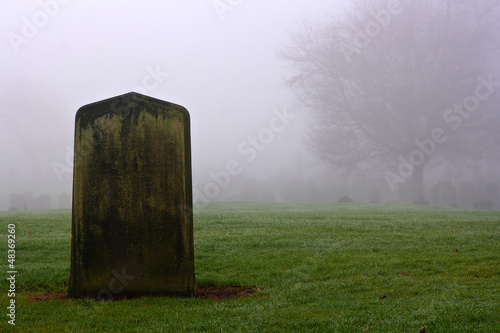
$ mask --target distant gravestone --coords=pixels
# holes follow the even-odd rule
[[[458,195],[457,191],[453,185],[447,180],[443,180],[435,184],[431,190],[431,205],[436,206],[457,206],[457,199]]]
[[[475,184],[472,182],[463,182],[459,184],[459,189],[458,198],[459,206],[465,208],[473,208],[474,204],[474,203],[477,199],[477,193]]]
[[[34,209],[34,197],[32,193],[28,191],[22,194],[16,193],[11,194],[9,200],[9,204],[10,208],[12,208],[18,211],[26,211],[32,209]]]
[[[9,198],[9,210],[13,211],[26,210],[28,209],[25,198],[23,194],[16,193],[12,193]]]
[[[71,209],[72,206],[71,195],[67,194],[68,193],[63,193],[58,196],[58,203],[59,209]]]
[[[189,113],[184,107],[135,93],[124,95],[87,105],[79,109],[76,115],[73,192],[71,269],[68,293],[69,297],[87,297],[106,298],[148,295],[192,295],[195,290],[192,209],[192,192]]]
[[[338,203],[353,203],[353,200],[347,196],[344,196],[338,200]]]
[[[485,194],[486,200],[488,200],[492,202],[492,209],[499,209],[500,197],[500,185],[497,183],[488,183],[486,184],[485,185]]]
[[[32,192],[28,191],[23,194],[23,195],[25,199],[25,206],[24,210],[29,210],[33,209],[34,205],[35,198]]]
[[[493,208],[492,202],[489,200],[480,200],[474,202],[473,208],[476,209],[492,210]]]
[[[44,194],[34,199],[34,200],[32,209],[37,210],[50,210],[51,208],[51,202],[52,202],[51,198],[48,194]]]

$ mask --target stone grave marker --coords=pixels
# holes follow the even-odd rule
[[[191,158],[190,147],[190,120],[188,111],[181,106],[135,93],[129,93],[81,107],[76,114],[73,186],[72,241],[70,279],[68,293],[69,297],[94,297],[102,299],[148,295],[193,295],[195,288],[193,242]]]
[[[478,197],[476,186],[473,182],[467,181],[463,182],[461,182],[458,187],[458,203],[460,207],[469,209],[473,208],[474,201],[477,200],[477,195]]]
[[[33,209],[34,205],[34,195],[29,191],[26,192],[22,194],[18,193],[13,193],[10,195],[9,202],[10,207],[12,210],[25,211]]]
[[[492,202],[488,200],[480,200],[474,202],[473,208],[476,209],[492,210]]]
[[[492,209],[499,209],[500,207],[500,185],[497,183],[488,183],[486,184],[485,185],[485,194],[486,200],[491,201],[492,203]]]
[[[68,193],[63,193],[58,196],[58,201],[59,209],[71,209],[72,207],[72,200],[71,195],[67,194]]]
[[[9,198],[9,210],[13,210],[17,211],[26,210],[28,209],[26,202],[26,200],[23,194],[16,193],[12,193]]]
[[[453,206],[453,207],[457,206],[458,193],[455,187],[451,183],[450,181],[446,180],[441,180],[432,187],[431,192],[431,205],[436,206],[448,207]]]
[[[48,194],[44,194],[34,199],[33,206],[32,210],[50,210],[52,205],[52,201],[51,197]]]

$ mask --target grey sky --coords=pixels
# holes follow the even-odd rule
[[[54,164],[68,167],[68,149],[73,147],[74,116],[78,108],[86,104],[134,90],[158,98],[183,105],[190,111],[192,120],[193,170],[196,178],[211,170],[217,171],[230,159],[246,160],[237,151],[238,145],[267,126],[274,115],[273,109],[295,111],[289,92],[282,86],[282,79],[288,70],[275,54],[285,42],[301,16],[321,18],[333,8],[333,1],[282,0],[222,1],[111,1],[51,0],[31,1],[3,0],[0,5],[0,69],[0,93],[2,104],[0,111],[0,210],[7,209],[9,193],[31,191],[37,196],[46,192],[54,196],[71,190],[71,173],[57,177],[53,169]],[[276,134],[274,140],[250,163],[244,166],[249,175],[269,169],[271,173],[282,173],[293,161],[299,149],[304,119],[301,115],[283,131]],[[219,13],[213,5],[218,3]]]

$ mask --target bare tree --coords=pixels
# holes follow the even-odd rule
[[[287,80],[298,99],[312,114],[314,121],[307,144],[322,163],[344,170],[363,169],[384,175],[393,190],[409,177],[413,179],[414,201],[423,197],[423,179],[425,167],[446,161],[458,165],[469,159],[479,158],[498,151],[500,124],[496,92],[500,87],[500,77],[495,76],[493,64],[494,55],[500,48],[500,5],[498,0],[353,0],[351,6],[344,12],[335,16],[327,24],[312,24],[306,21],[294,35],[292,44],[279,54],[294,66],[296,74]]]

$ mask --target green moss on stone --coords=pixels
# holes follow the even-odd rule
[[[189,115],[185,109],[179,106],[133,93],[86,106],[79,110],[76,118],[73,209],[72,260],[69,294],[75,297],[97,294],[101,289],[109,289],[109,282],[115,278],[113,271],[123,271],[134,277],[119,294],[124,295],[161,294],[192,294],[195,287],[191,205],[192,207]],[[113,105],[119,104],[116,99],[127,101],[128,109],[122,108],[116,113]]]

